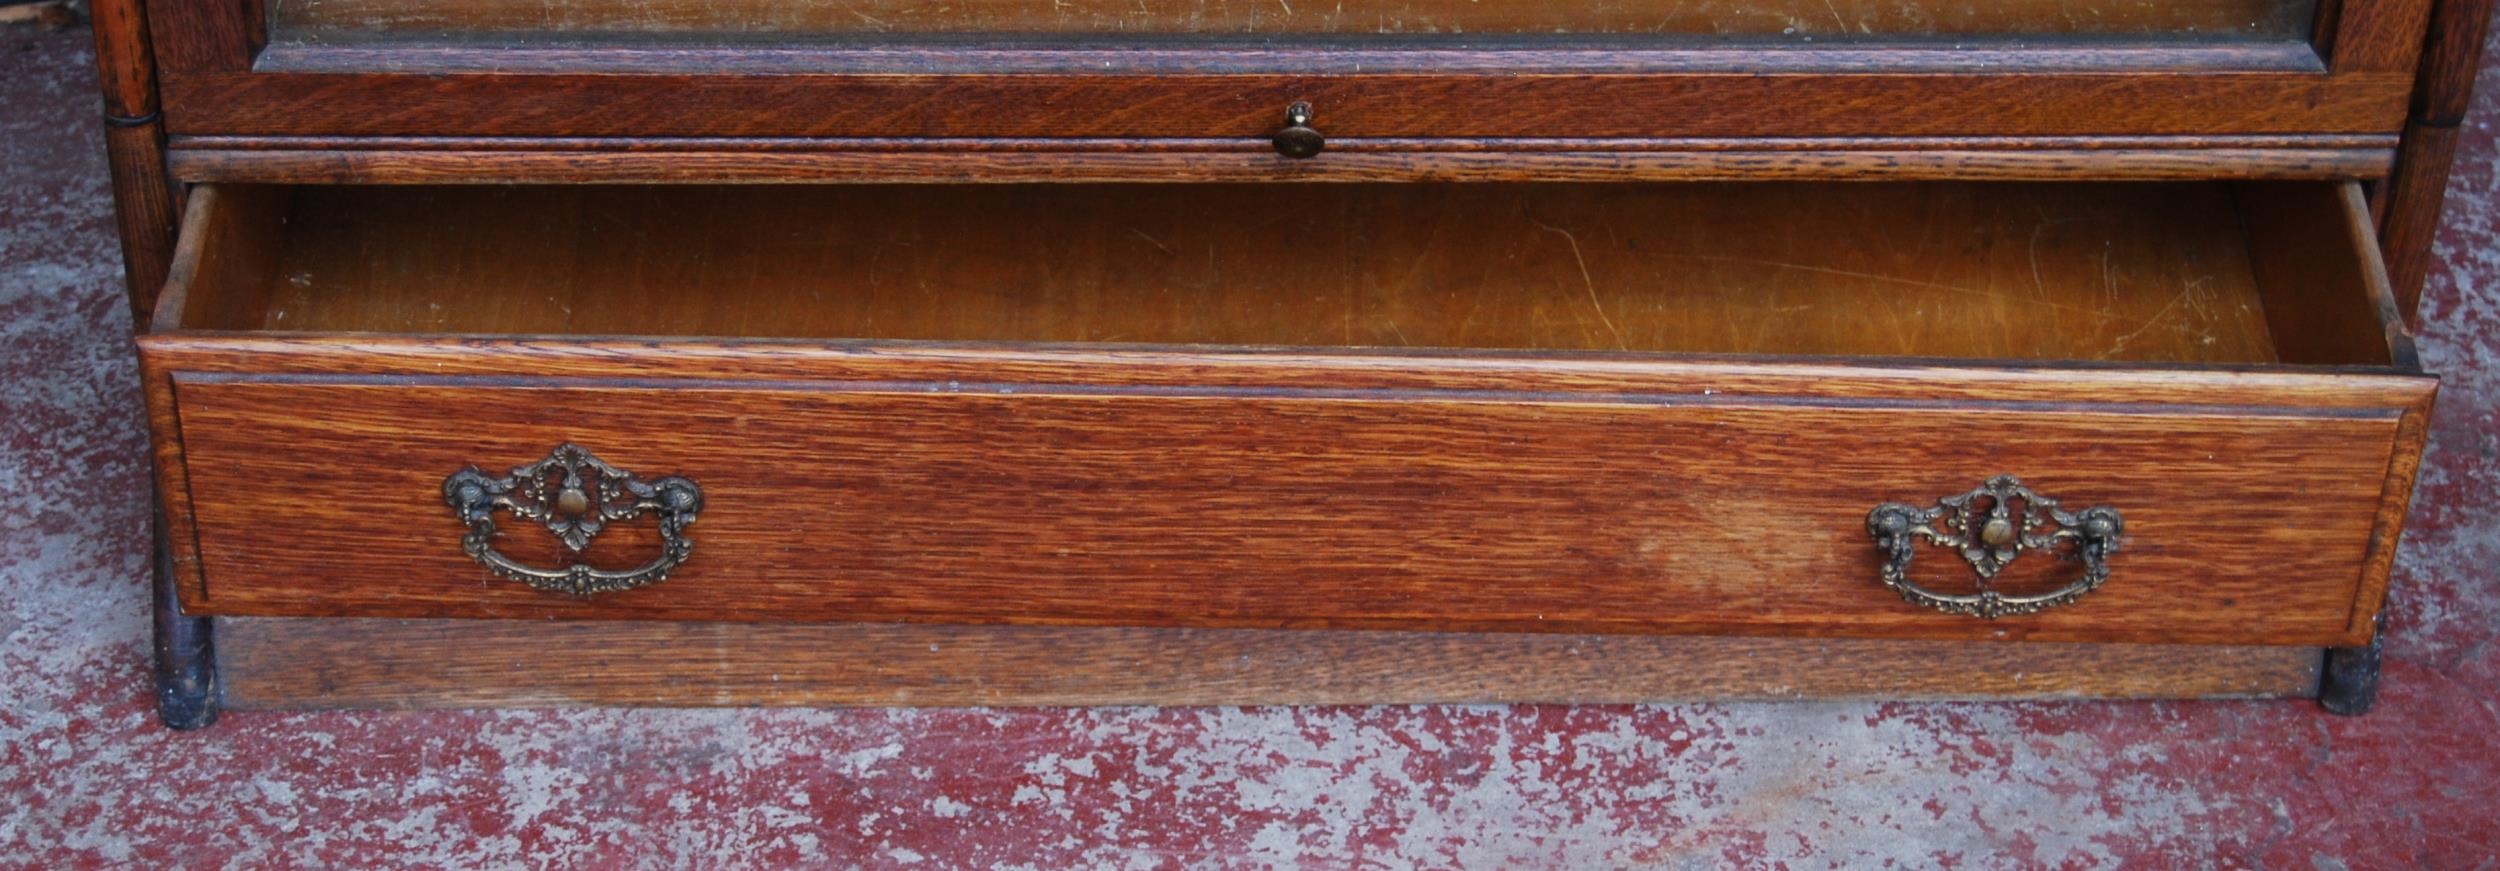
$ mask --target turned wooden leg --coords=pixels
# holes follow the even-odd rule
[[[154,651],[157,704],[160,719],[167,727],[178,730],[200,729],[216,722],[220,703],[209,620],[182,615],[172,580],[169,552],[160,533],[156,540],[154,567]]]

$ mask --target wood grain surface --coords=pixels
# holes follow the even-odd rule
[[[143,329],[151,316],[157,294],[165,283],[176,238],[174,185],[169,175],[152,48],[143,14],[135,0],[106,0],[92,5],[97,64],[103,91],[106,155],[113,182],[113,195],[129,304],[135,329]]]
[[[1323,10],[1192,1],[769,4],[746,0],[149,3],[166,120],[113,133],[121,185],[165,190],[164,132],[180,178],[301,182],[1129,180],[1392,181],[2002,178],[2371,178],[2389,171],[2388,135],[2408,130],[2386,214],[2398,281],[2389,285],[2351,185],[1565,187],[1305,186],[579,190],[201,188],[143,357],[178,586],[191,605],[223,619],[233,698],[244,705],[1221,703],[1229,701],[1617,701],[1676,697],[2277,695],[2315,692],[2314,649],[2143,644],[2356,645],[2373,634],[2436,383],[2418,375],[2404,324],[2449,140],[2486,2],[2410,0],[2191,0],[2118,6],[1475,2],[1377,0]],[[435,486],[453,467],[525,463],[567,438],[639,472],[691,474],[711,491],[695,564],[658,588],[588,601],[532,593],[468,563]],[[1878,586],[1861,518],[1875,500],[1929,501],[2001,471],[2075,504],[2116,504],[2131,524],[2111,585],[2061,612],[1988,624],[1915,610]],[[152,98],[136,5],[116,4],[103,68],[114,106]],[[1257,151],[1288,101],[1312,100],[1337,149],[1296,164]],[[648,554],[651,534],[634,525],[599,542],[602,565]],[[2071,577],[2072,563],[2034,556],[2005,582],[2030,589]],[[1005,32],[1135,38],[1110,50],[996,38]],[[1929,548],[1921,581],[1966,584],[1967,566]],[[1157,38],[1174,34],[1315,37],[1255,47]],[[505,545],[532,560],[556,558],[542,534],[508,526]],[[1900,37],[2015,36],[1941,51]],[[165,224],[170,196],[123,217],[140,230]],[[585,617],[561,622],[340,618]],[[1775,639],[1570,633],[1868,636]]]
[[[2244,240],[2231,189],[2211,186],[1804,186],[1718,189],[1317,187],[1279,209],[1269,186],[1205,190],[1183,203],[1174,187],[428,190],[211,188],[146,358],[151,378],[171,379],[170,424],[187,476],[195,605],[216,614],[566,616],[1841,634],[2323,644],[2345,641],[2383,571],[2388,484],[2431,384],[2393,367],[2382,323],[2307,322],[2277,350],[2266,305],[2371,298],[2370,260],[2302,253],[2311,268],[2253,271],[2241,257],[2361,243],[2357,199],[2314,187]],[[661,587],[584,602],[490,581],[460,553],[438,482],[463,465],[518,466],[567,439],[647,474],[689,474],[713,489],[701,560]],[[1876,585],[1862,518],[1879,501],[1930,501],[2008,471],[2077,504],[2112,502],[2129,513],[2134,576],[2061,613],[1989,625],[1916,610]],[[2039,355],[2061,368],[1643,357],[1690,352]],[[856,339],[1307,344],[1315,351],[856,344]],[[2084,345],[2061,345],[2099,322],[2077,299],[2147,319]],[[2283,358],[2380,370],[2176,369],[2178,361],[2266,363]],[[624,325],[690,338],[630,342],[598,337]],[[2078,368],[2118,348],[2151,369]],[[1968,573],[1941,552],[1924,564],[1940,585]],[[2051,584],[2068,565],[2044,558],[2018,583]],[[638,542],[627,532],[593,559],[631,562]],[[584,333],[581,339],[456,339],[462,334]],[[1436,354],[1349,348],[1399,336]],[[1550,352],[1590,347],[1638,354],[1576,358]]]
[[[417,333],[576,334],[988,341],[1612,350],[2180,362],[2275,362],[2385,363],[2385,339],[2371,320],[2327,319],[2276,349],[2230,188],[2222,185],[1285,186],[300,188],[282,217],[255,212],[265,262],[255,277],[220,275],[195,297],[184,325],[196,329]],[[2289,269],[2273,278],[2283,309],[2363,304],[2358,273]],[[2328,201],[2268,218],[2288,226],[2310,226],[2350,251]]]
[[[1795,631],[1839,635],[2322,644],[2344,639],[2395,438],[2395,416],[2307,416],[2277,408],[2168,413],[2017,408],[1827,407],[1648,396],[1617,403],[1429,395],[1120,395],[1011,384],[979,391],[934,384],[719,389],[564,382],[507,386],[177,378],[175,388],[210,614],[1012,622],[1064,624],[1618,631]],[[697,560],[658,587],[580,600],[492,580],[458,549],[461,527],[441,504],[441,479],[471,463],[497,471],[539,459],[559,441],[576,441],[627,469],[692,477],[707,489]],[[2010,472],[2075,505],[2114,504],[2129,516],[2130,541],[2111,584],[2081,604],[2036,618],[1987,623],[1911,608],[1878,584],[1864,515],[1883,501],[1928,502]],[[616,535],[589,560],[617,567],[649,559],[649,534]],[[2072,577],[2074,567],[2041,557],[2005,587],[2044,589]],[[1930,550],[1926,581],[1967,590],[1969,570],[1947,550]],[[557,559],[544,534],[514,524],[506,546],[527,560]]]
[[[1316,106],[1318,129],[1333,137],[1472,137],[2033,136],[2270,134],[2386,134],[2401,128],[2411,88],[2411,71],[2338,74],[2234,70],[1757,72],[1741,67],[1688,72],[1585,73],[1502,70],[1455,73],[1129,72],[1048,74],[730,73],[694,71],[711,61],[694,52],[673,72],[372,72],[396,67],[386,55],[367,59],[365,72],[163,72],[168,130],[183,135],[362,136],[690,136],[921,137],[969,140],[1004,137],[1144,137],[1265,139],[1281,125],[1285,107],[1302,100]]]
[[[188,136],[174,142],[173,172],[188,181],[350,184],[889,181],[971,183],[1119,181],[1182,183],[1227,181],[1523,181],[2059,179],[2336,179],[2384,176],[2397,141],[2393,135],[2296,135],[2292,136],[1825,137],[1578,139],[1337,139],[1315,160],[1280,160],[1269,143],[1258,140],[1050,138],[962,141],[921,139],[380,137],[376,138]]]
[[[159,34],[169,129],[174,135],[920,137],[966,142],[998,137],[1189,137],[1254,140],[1271,133],[1288,103],[1311,101],[1330,135],[1342,138],[1680,136],[2390,134],[2402,127],[2430,0],[2376,0],[2319,7],[2276,0],[2207,0],[2072,7],[2035,2],[1979,4],[1670,4],[1697,13],[1677,24],[1653,18],[1664,7],[1394,0],[1420,16],[1249,4],[1136,4],[1112,13],[1108,4],[950,3],[930,17],[859,20],[857,3],[716,5],[656,0],[615,5],[441,1],[430,11],[345,0],[339,5],[281,4],[275,33],[254,4],[171,3],[149,11]],[[1903,42],[1905,32],[2099,33],[2102,39],[2039,38],[1980,45]],[[1682,28],[1709,34],[1677,42],[1605,33],[1505,34],[1503,28],[1551,30],[1558,19],[1592,30]],[[684,25],[733,20],[769,32],[686,43]],[[654,42],[584,35],[604,17],[679,38]],[[833,39],[788,36],[809,20],[888,32]],[[1378,31],[1432,29],[1444,14],[1475,30],[1456,42]],[[1747,39],[1746,30],[1824,29],[1874,38],[1871,42],[1815,33]],[[1229,44],[1138,32],[1173,29],[1235,35]],[[991,10],[1046,9],[1051,24],[1020,24]],[[1090,32],[1091,43],[1034,41],[1052,27]],[[1342,41],[1295,46],[1282,30]],[[1637,28],[1589,15],[1621,8]],[[547,26],[569,35],[555,42],[527,38]],[[338,40],[380,27],[392,38]]]
[[[852,705],[896,706],[1538,703],[1598,704],[1691,699],[2229,698],[2315,695],[2320,653],[2311,648],[2147,646],[1861,640],[1022,627],[268,619],[216,620],[224,703],[230,708]]]
[[[2357,184],[2258,184],[2235,186],[2239,214],[2269,330],[2287,363],[2307,364],[2392,363],[2402,368],[2418,369],[2418,356],[2387,278],[2367,206]],[[2324,287],[2346,288],[2342,293],[2318,293]]]
[[[2440,223],[2448,178],[2457,147],[2458,128],[2469,105],[2495,3],[2490,0],[2441,0],[2434,9],[2411,118],[2406,126],[2399,160],[2384,189],[2385,217],[2382,225],[2392,285],[2409,322],[2415,322],[2420,294],[2434,262],[2433,247]]]
[[[941,141],[924,150],[849,149],[832,142],[820,150],[638,150],[622,141],[589,141],[579,150],[413,150],[348,143],[339,149],[178,147],[170,157],[174,173],[187,181],[324,184],[634,183],[661,182],[1130,182],[1185,183],[1258,181],[1427,182],[1565,181],[1580,182],[1828,180],[2067,180],[2345,179],[2381,176],[2388,171],[2392,150],[2384,146],[2239,148],[2180,145],[2169,149],[2041,148],[2026,140],[1973,141],[1968,148],[1837,148],[1827,151],[1801,150],[1766,141],[1762,150],[1695,148],[1669,141],[1656,151],[1601,150],[1537,140],[1516,149],[1372,150],[1347,142],[1311,161],[1283,161],[1263,142],[1245,140],[1171,151],[981,150]]]
[[[2234,35],[2301,36],[2311,24],[2315,0],[2138,0],[2085,6],[2051,0],[2006,0],[1979,4],[1915,0],[1631,0],[1358,0],[1302,4],[1232,0],[960,0],[943,4],[900,0],[842,0],[802,3],[741,0],[272,0],[269,27],[278,39],[331,40],[378,34],[469,35],[544,34],[553,37],[649,33],[771,35],[926,33],[1007,34],[1344,34],[1348,35],[1597,34],[1841,37],[1988,34],[2045,35],[2107,33],[2213,38]]]

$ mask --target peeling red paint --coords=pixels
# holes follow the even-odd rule
[[[2493,124],[2500,116],[2500,75],[2487,71],[2450,199],[2452,212],[2428,295],[2427,365],[2448,376],[2396,589],[2384,695],[2374,715],[2339,720],[2306,703],[1849,704],[1008,711],[664,711],[234,714],[204,734],[169,734],[152,723],[145,668],[145,448],[120,304],[85,33],[0,29],[0,402],[0,491],[15,500],[0,519],[0,867],[778,867],[824,865],[1029,868],[1202,866],[1963,868],[2246,867],[2284,868],[2489,867],[2500,850],[2493,800],[2500,784],[2500,515],[2500,256]]]

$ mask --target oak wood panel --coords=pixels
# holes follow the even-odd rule
[[[2393,133],[2361,134],[2016,137],[2000,136],[1959,137],[1551,138],[1374,138],[1340,141],[1332,149],[1361,153],[1526,152],[1571,149],[1589,153],[1700,152],[1881,152],[2005,150],[2183,152],[2218,150],[2275,151],[2339,151],[2392,149],[2400,140]],[[279,150],[493,151],[760,152],[792,153],[850,151],[897,154],[942,151],[1021,153],[1158,153],[1242,151],[1243,144],[1235,140],[1199,138],[998,138],[961,142],[920,138],[494,137],[293,137],[204,135],[176,137],[171,144],[179,148],[216,151]]]
[[[1566,144],[1543,150],[1360,151],[1339,147],[1312,160],[1282,161],[1261,142],[1226,142],[1226,149],[1159,152],[975,151],[631,151],[619,149],[488,151],[349,149],[177,149],[172,156],[173,173],[188,181],[333,184],[628,183],[669,182],[1238,182],[1242,181],[1421,182],[1560,181],[1597,182],[1782,180],[2058,180],[2084,177],[2106,180],[2319,179],[2374,177],[2389,171],[2391,148],[2293,149],[2198,148],[2190,150],[2038,149],[2010,139],[2000,147],[1948,150],[1585,151]]]
[[[2278,360],[2228,188],[2218,185],[1830,185],[1446,186],[612,187],[297,189],[271,272],[197,292],[182,323],[194,329],[336,332],[712,336],[966,341],[1554,349],[2243,363]],[[2369,322],[2329,323],[2297,349],[2301,363],[2385,364],[2385,338]],[[2285,275],[2284,305],[2359,305],[2359,275]],[[2274,220],[2332,224],[2331,201]]]
[[[200,186],[192,192],[184,218],[183,229],[151,328],[159,331],[176,328],[185,322],[195,291],[207,298],[206,306],[219,307],[265,308],[282,281],[279,266],[284,248],[291,194],[286,188],[251,186]]]
[[[2492,0],[2437,0],[2428,33],[2419,74],[2414,120],[2431,127],[2453,127],[2459,125],[2472,103],[2472,94],[2495,4]]]
[[[1961,360],[1384,349],[1026,346],[867,341],[732,340],[345,334],[272,334],[180,331],[140,337],[143,364],[155,372],[320,378],[333,375],[458,376],[492,381],[523,372],[535,377],[681,379],[725,385],[787,381],[941,382],[980,385],[1023,383],[1095,386],[1503,391],[1596,396],[1701,390],[1726,398],[1770,396],[1836,400],[1919,398],[1936,402],[2066,403],[2082,395],[2109,404],[2184,407],[2272,406],[2372,411],[2407,406],[2432,392],[2436,379],[2392,368],[1980,362]]]
[[[1753,40],[1662,41],[1632,37],[1477,37],[1454,43],[1424,39],[1309,40],[1132,38],[1118,41],[1030,39],[892,39],[722,45],[663,39],[527,45],[412,39],[337,44],[282,41],[257,54],[251,69],[263,73],[419,73],[784,74],[1113,74],[1132,77],[1182,74],[1585,73],[1743,72],[1752,73],[2015,73],[2066,72],[2211,74],[2263,72],[2326,73],[2327,63],[2316,46],[2295,40],[2164,40],[1819,42],[1784,46]]]
[[[205,601],[206,585],[199,566],[197,532],[192,521],[188,470],[180,439],[179,412],[175,405],[172,380],[152,372],[142,380],[142,394],[149,425],[152,496],[160,510],[156,513],[155,526],[168,545],[160,569],[166,585],[177,591],[177,601]]]
[[[613,339],[429,339],[311,333],[256,337],[178,332],[150,337],[143,343],[151,379],[183,379],[185,426],[193,424],[191,400],[195,388],[236,389],[235,378],[209,375],[213,371],[244,373],[241,381],[266,380],[250,373],[371,373],[384,379],[280,376],[268,389],[379,389],[396,398],[418,396],[395,373],[485,378],[440,382],[451,392],[520,390],[531,395],[576,395],[531,386],[606,385],[603,389],[642,390],[616,378],[658,378],[666,383],[654,387],[686,388],[696,408],[728,406],[705,398],[748,394],[801,395],[886,390],[875,384],[928,384],[928,388],[997,396],[1068,390],[1084,383],[1168,399],[1174,390],[1222,397],[1270,397],[1299,390],[1320,403],[1346,402],[1349,391],[1388,391],[1380,394],[1383,404],[1418,402],[1411,390],[1471,391],[1442,395],[1440,404],[1425,396],[1416,408],[1501,403],[1491,396],[1533,399],[1575,409],[1586,403],[1637,410],[1654,404],[1680,408],[1699,396],[1703,404],[1744,404],[1744,397],[1775,407],[1780,415],[1801,404],[1818,409],[1836,398],[1869,413],[1882,409],[1940,413],[1952,401],[1978,401],[2000,410],[2007,421],[2032,419],[2028,415],[2113,415],[2137,421],[2182,416],[2200,422],[2207,417],[2250,413],[2248,408],[2223,408],[2236,402],[2276,410],[2257,414],[2279,426],[2325,420],[2330,427],[2361,427],[2381,443],[2374,467],[2336,476],[2354,488],[2357,544],[2345,572],[2384,572],[2371,545],[2383,532],[2384,502],[2379,496],[2406,446],[2386,443],[2404,436],[2397,419],[2428,396],[2428,381],[2384,374],[2332,369],[2312,374],[2279,369],[2112,370],[2077,366],[2021,367],[1941,366],[1909,361],[1873,366],[1862,362],[1807,363],[1788,359],[1660,359],[1642,356],[1523,357],[1469,352],[1414,355],[1392,351],[1284,352],[1216,349],[971,348],[962,346],[740,342],[621,342]],[[753,294],[764,283],[755,262],[719,261],[707,254],[683,261],[700,268],[671,267],[669,259],[702,246],[682,234],[638,236],[633,227],[656,226],[650,215],[683,217],[685,200],[637,201],[636,196],[686,197],[707,195],[702,189],[500,192],[525,201],[520,206],[425,200],[440,190],[409,194],[418,205],[393,218],[394,209],[375,208],[374,191],[297,191],[289,198],[280,189],[211,188],[208,204],[229,193],[261,205],[231,214],[256,214],[247,221],[265,229],[228,244],[256,250],[226,252],[230,262],[262,264],[251,268],[193,270],[160,325],[174,331],[220,326],[263,329],[296,317],[295,328],[408,330],[455,328],[435,318],[439,306],[461,311],[449,316],[488,332],[529,325],[552,310],[516,291],[542,285],[527,276],[565,271],[504,256],[511,238],[539,238],[538,223],[551,222],[601,228],[582,249],[593,260],[635,251],[634,257],[658,256],[609,277],[611,289],[644,286],[668,291],[639,302],[628,296],[602,300],[642,308],[646,323],[679,324],[689,332],[707,335],[701,313],[745,310],[754,322],[784,324],[818,306],[820,293],[801,303],[777,302]],[[1886,216],[1904,203],[1918,204],[1930,230],[1976,229],[2021,237],[2025,276],[2006,285],[2042,291],[2053,273],[2057,282],[2079,281],[2071,266],[2051,259],[2056,269],[2032,275],[2036,254],[2071,247],[2052,241],[2037,198],[2091,187],[1934,186],[1930,191],[1852,186],[1799,186],[1842,194],[1873,209],[1833,209],[1834,200],[1806,197],[1799,204],[1820,203],[1819,210],[1795,210],[1830,215],[1808,233],[1824,250],[1864,259],[1876,251],[1896,267],[1924,256],[1908,245],[1868,243],[1857,247],[1830,244],[1853,229],[1897,223]],[[2106,228],[2177,234],[2171,253],[2152,262],[2191,263],[2209,257],[2247,256],[2237,245],[2239,229],[2223,189],[2156,186],[2114,192],[2100,189],[2081,200],[2055,200],[2064,206],[2105,196],[2128,219],[2076,230],[2104,254],[2119,250]],[[993,318],[993,303],[973,304],[941,324],[948,336],[963,337],[963,324],[1003,324],[1019,331],[1033,328],[1028,318]],[[774,194],[749,188],[741,198],[757,219],[777,226],[815,226],[786,208],[758,208]],[[1008,192],[1059,206],[1046,216],[1076,225],[1088,224],[1082,209],[1066,209],[1070,187]],[[1844,261],[1807,274],[1823,277],[1807,284],[1828,293],[1831,283],[1863,280],[1869,263]],[[2112,293],[2117,272],[2142,269],[2145,261],[2132,253],[2126,259],[2092,259],[2100,294]],[[634,208],[603,211],[545,209],[574,195],[617,197]],[[2353,577],[2340,588],[2341,601],[2311,614],[2341,614],[2340,628],[2356,608],[2356,591],[2380,580]],[[2272,342],[2261,316],[2252,310],[2237,313],[2241,341]],[[1472,246],[1454,262],[1480,268],[1517,259],[1501,256],[1496,247]],[[332,294],[328,302],[346,303],[325,321],[299,306],[298,296]],[[2351,204],[2325,209],[2308,221],[2327,228],[2350,228]],[[1137,229],[1137,218],[1155,213],[1132,202],[1106,214],[1119,219],[1107,223]],[[257,424],[220,423],[213,415],[198,425],[226,435],[269,431]],[[2002,330],[2003,322],[1974,326],[1962,334],[1944,333],[1936,348]],[[1584,249],[1568,259],[1584,293],[1596,273]],[[302,270],[304,251],[325,251],[338,264],[359,268]],[[367,400],[291,401],[277,404],[341,409],[374,408]],[[1937,260],[1971,263],[1989,244],[1955,247]],[[838,319],[840,329],[807,328],[804,332],[841,335],[877,317]],[[2367,295],[2367,288],[2338,288],[2333,280],[2311,285],[2317,294]],[[896,309],[949,305],[950,291],[924,296]],[[1117,303],[1088,307],[1089,316],[1128,317],[1128,306]],[[1562,198],[1530,200],[1543,205],[1578,202],[1588,191],[1556,187]],[[974,215],[998,210],[977,200],[939,211]],[[404,282],[396,304],[393,294],[374,292],[371,278]],[[1094,287],[1155,287],[1131,274]],[[864,189],[796,192],[805,197],[852,197]],[[280,223],[276,205],[287,201],[289,235],[268,232]],[[2182,354],[2209,346],[2213,337],[2176,343]],[[2358,352],[2382,362],[2392,359],[2386,347]],[[2206,308],[2209,300],[2186,306],[2165,302],[2161,310]],[[1425,317],[1420,324],[1447,328],[1449,317]],[[533,262],[550,260],[544,245],[531,248]],[[2182,218],[2175,226],[2146,219],[2161,214]],[[446,219],[483,213],[490,221],[460,222]],[[2077,407],[2079,395],[2113,405]],[[2024,205],[2028,209],[1972,208],[1990,203]],[[1076,389],[1099,402],[1104,387]],[[1218,209],[1214,213],[1259,215],[1254,209]],[[1778,201],[1759,192],[1741,198],[1752,202]],[[1396,196],[1424,196],[1430,192],[1396,188]],[[1295,327],[1298,318],[1280,318],[1273,326]],[[2322,204],[2334,197],[2307,197],[2296,202]],[[391,229],[395,221],[417,229],[413,234]],[[2353,325],[2365,334],[2375,334],[2380,325]],[[1275,234],[1235,234],[1250,239],[1273,239]],[[1459,210],[1471,215],[1500,212],[1481,208]],[[2297,300],[2301,294],[2277,291],[2277,298]],[[1708,627],[1674,626],[1677,631],[1708,631]],[[490,299],[478,287],[503,288]],[[356,383],[394,384],[387,388],[356,387]],[[1163,321],[1166,331],[1190,321]],[[1706,294],[1714,289],[1704,283],[1690,288]],[[697,309],[682,304],[686,299],[702,300]],[[1585,209],[1565,209],[1568,214],[1591,215]],[[792,255],[785,250],[757,263]],[[219,224],[214,219],[196,224],[205,229]],[[804,436],[776,440],[802,444]],[[746,326],[722,334],[745,335]],[[1738,631],[1764,631],[1752,623]],[[1659,326],[1675,324],[1676,318],[1661,319]]]
[[[160,73],[208,71],[235,72],[247,69],[265,26],[264,16],[255,13],[259,4],[232,0],[149,0],[144,4]]]
[[[2402,533],[2417,482],[2436,394],[2435,390],[2413,400],[2400,420],[2396,448],[2389,465],[2382,503],[2361,588],[2356,597],[2350,628],[2355,633],[2376,636]],[[2366,313],[2354,312],[2349,317],[2374,319],[2382,328],[2393,365],[2405,371],[2420,372],[2419,354],[2411,334],[2411,308],[2391,283],[2385,260],[2375,244],[2378,235],[2359,185],[2348,183],[2333,189],[2343,217],[2343,240],[2321,240],[2323,245],[2341,245],[2357,253],[2357,263],[2333,265],[2336,270],[2358,269],[2370,303]]]
[[[2351,0],[2340,4],[2340,12],[2330,42],[2330,66],[2339,73],[2414,71],[2423,50],[2423,37],[2434,0]]]
[[[2370,549],[2348,628],[2355,637],[2376,637],[2403,531],[2417,483],[2435,397],[2425,395],[2408,407],[2399,422],[2395,449],[2387,469],[2381,508],[2373,531]]]
[[[2409,71],[2323,76],[2307,73],[1913,73],[1771,74],[1716,72],[1642,74],[1122,75],[346,74],[168,73],[163,84],[169,129],[176,134],[404,136],[450,135],[581,136],[1226,137],[1262,139],[1280,125],[1284,107],[1300,99],[1317,106],[1319,130],[1338,137],[1983,136],[2287,134],[2378,134],[2399,129],[2410,93]]]
[[[2448,179],[2454,160],[2458,135],[2456,127],[2440,127],[2409,123],[2403,149],[2379,200],[2385,207],[2382,236],[2391,279],[2409,323],[2419,324],[2420,296],[2436,261],[2434,247],[2444,208]]]
[[[171,257],[166,283],[151,313],[153,331],[181,324],[192,287],[204,285],[235,304],[261,304],[275,283],[275,263],[286,200],[283,189],[201,186],[189,197],[182,224],[183,231]],[[197,558],[197,532],[192,522],[189,472],[184,453],[172,383],[160,372],[150,371],[142,380],[150,430],[159,527],[168,546],[163,571],[184,599],[196,601],[205,596],[205,585]]]
[[[956,626],[239,619],[216,621],[224,701],[235,709],[303,709],[339,707],[881,705],[931,706],[1534,703],[1603,704],[1685,699],[1960,698],[2229,698],[2315,695],[2320,655],[2309,648],[2079,645],[1858,640]]]
[[[652,33],[731,34],[774,36],[877,33],[1076,33],[1124,36],[1165,33],[1432,35],[1603,33],[1712,36],[1755,35],[1856,38],[1876,35],[2069,34],[2148,34],[2213,39],[2239,34],[2301,36],[2310,23],[2314,0],[2148,0],[2080,6],[2055,0],[2003,0],[1981,4],[1912,0],[1563,0],[1345,0],[1329,4],[1206,2],[1202,0],[968,0],[939,4],[901,0],[834,0],[804,3],[738,0],[279,0],[270,6],[271,28],[279,38],[335,40],[370,34],[528,35],[575,38]]]
[[[2434,260],[2432,250],[2440,223],[2449,172],[2455,156],[2457,130],[2469,105],[2494,5],[2490,0],[2441,0],[2436,5],[2418,82],[2412,120],[2406,126],[2401,156],[2379,202],[2384,206],[2383,236],[2393,287],[2409,323],[2418,322],[2418,301]]]
[[[315,383],[176,376],[210,614],[915,621],[1059,624],[1702,632],[2322,644],[2344,641],[2395,434],[2394,414],[2320,415],[2285,409],[2113,413],[2109,410],[1719,402],[1702,396],[1593,400],[1327,392],[1068,392],[1031,384],[981,390],[929,384],[715,388],[548,382],[494,386],[397,379]],[[460,526],[441,504],[441,478],[471,463],[498,469],[534,460],[562,440],[579,441],[623,468],[693,477],[707,488],[697,560],[657,587],[582,600],[491,580],[458,549]],[[2031,619],[1984,622],[1915,609],[1878,584],[1863,517],[1876,503],[1950,496],[2006,471],[2074,504],[2121,505],[2131,535],[2115,581],[2080,604]],[[1932,549],[1923,576],[1940,586],[1967,576],[1949,552]],[[2053,559],[2010,584],[2054,585]],[[638,562],[632,538],[596,561]],[[526,554],[537,537],[515,529],[506,545]]]
[[[2385,175],[2397,139],[2386,135],[2297,136],[1692,138],[1648,139],[1338,139],[1315,160],[1281,160],[1264,142],[1220,139],[993,139],[973,143],[925,139],[373,137],[369,138],[188,136],[174,142],[174,171],[193,181],[348,184],[872,181],[1014,182],[1019,181],[1569,181],[1990,178],[2069,179],[2355,178]]]
[[[2339,185],[2249,184],[2235,188],[2268,324],[2288,363],[2336,363],[2367,362],[2419,369],[2412,339],[2397,311],[2375,243],[2375,232],[2356,183]],[[2356,324],[2374,325],[2380,329],[2355,330]],[[2318,220],[2319,215],[2337,216],[2340,220]]]

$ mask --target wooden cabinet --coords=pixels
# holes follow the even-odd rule
[[[170,721],[196,723],[216,705],[631,703],[971,703],[1524,700],[1783,695],[2319,695],[2343,710],[2367,706],[2376,627],[2435,388],[2411,351],[2407,275],[2425,160],[2415,95],[2456,86],[2415,70],[2480,17],[2412,0],[2140,2],[2084,15],[2062,5],[1346,2],[1324,11],[1232,3],[550,3],[503,0],[160,1],[98,9],[112,107],[141,109],[115,135],[164,519],[160,630]]]

